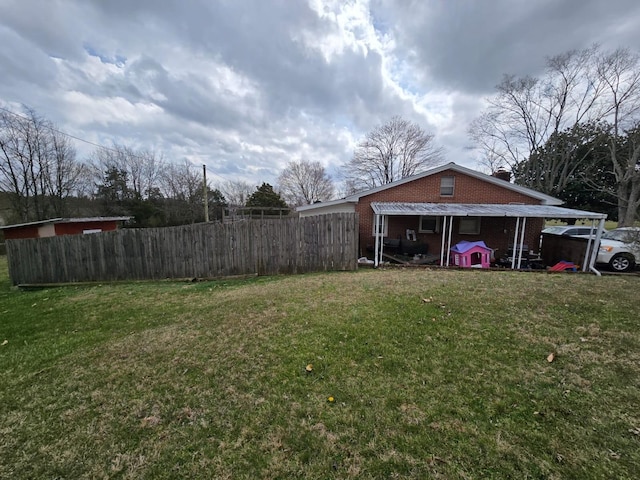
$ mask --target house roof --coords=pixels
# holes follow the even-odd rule
[[[371,206],[375,214],[398,216],[404,215],[419,216],[451,216],[498,217],[560,218],[603,219],[608,215],[605,214],[573,209],[551,205],[507,204],[467,204],[445,203],[412,203],[390,202],[372,202]]]
[[[70,223],[91,223],[117,221],[127,221],[134,217],[126,216],[118,216],[116,217],[95,217],[73,218],[56,218],[38,221],[10,225],[0,226],[0,230],[4,230],[23,227],[40,226],[51,224]]]
[[[377,187],[359,192],[341,199],[327,202],[322,202],[298,207],[297,211],[306,211],[320,208],[348,203],[357,203],[360,198],[408,183],[423,178],[440,173],[447,170],[452,170],[478,179],[522,194],[541,201],[542,205],[562,205],[564,201],[526,187],[520,186],[498,178],[459,165],[453,162],[450,162],[414,175]]]

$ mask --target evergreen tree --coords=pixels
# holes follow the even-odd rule
[[[251,213],[253,215],[257,214],[268,215],[288,215],[289,211],[286,203],[278,193],[274,191],[273,187],[269,183],[264,183],[251,194],[246,203],[246,207],[258,207],[256,208],[252,208]]]

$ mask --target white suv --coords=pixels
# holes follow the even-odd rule
[[[602,264],[606,264],[613,270],[619,272],[626,272],[633,269],[637,261],[640,261],[640,227],[622,227],[603,233],[596,262]]]
[[[595,238],[597,232],[597,228],[593,228],[589,226],[569,226],[559,225],[545,228],[541,233],[551,234],[558,235],[565,235],[574,237],[589,238]]]

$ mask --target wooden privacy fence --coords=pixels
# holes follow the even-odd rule
[[[124,229],[112,232],[33,239],[10,240],[6,242],[10,277],[14,285],[77,282],[179,278],[214,278],[237,275],[267,275],[336,270],[355,270],[357,266],[358,214],[332,214],[300,218],[245,220],[232,223],[211,223],[174,227],[142,229]]]

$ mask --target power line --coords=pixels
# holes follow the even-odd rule
[[[70,134],[57,129],[51,124],[47,124],[43,127],[55,132],[61,134],[65,136],[96,147],[114,152],[119,153],[116,149],[110,148]],[[31,121],[30,118],[22,114],[17,113],[1,106],[0,105],[0,109],[8,113],[24,120]]]
[[[47,120],[43,126],[43,127],[52,131],[73,139],[93,146],[98,148],[116,153],[121,153],[116,149],[111,147],[107,147],[85,139],[76,136],[60,130],[56,128]],[[0,110],[1,110],[24,120],[31,121],[30,118],[22,114],[15,112],[0,105]],[[174,166],[178,164],[171,162],[161,161],[157,160],[160,165],[167,166]],[[219,178],[224,181],[228,180],[215,172],[208,172],[211,174]],[[189,162],[188,168],[200,168],[199,166]],[[130,156],[140,159],[144,158],[134,153]]]

